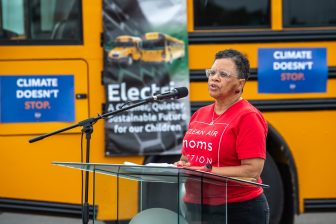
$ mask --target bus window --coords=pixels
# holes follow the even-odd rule
[[[194,0],[194,26],[195,30],[209,29],[242,28],[271,28],[270,13],[270,0],[240,0],[242,1],[230,0],[225,1],[219,0]]]
[[[24,27],[24,13],[23,0],[1,0],[0,3],[1,16],[0,20],[1,24],[1,39],[6,38],[12,39],[21,36],[21,37],[25,34]]]
[[[284,27],[315,27],[332,26],[336,26],[336,0],[324,0],[322,5],[320,1],[312,0],[298,0],[294,1],[290,0],[283,0],[283,9]]]
[[[115,47],[121,47],[125,48],[130,47],[136,47],[136,44],[132,42],[116,42]]]
[[[143,40],[141,45],[142,49],[148,49],[146,50],[153,49],[163,49],[165,47],[165,43],[163,39],[158,39],[156,40]]]
[[[4,44],[14,42],[17,44],[31,42],[41,44],[47,44],[55,42],[59,44],[63,42],[74,44],[82,42],[81,15],[81,4],[80,0],[0,0],[0,43]]]

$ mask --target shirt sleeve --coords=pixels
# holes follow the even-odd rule
[[[238,158],[240,160],[244,159],[259,158],[266,159],[266,144],[267,128],[267,124],[265,120],[261,114],[255,112],[251,112],[242,117],[239,123],[237,133],[237,138],[236,147]]]

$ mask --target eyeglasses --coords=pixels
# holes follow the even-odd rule
[[[225,78],[227,79],[231,77],[235,77],[238,78],[238,76],[231,75],[229,72],[225,71],[218,71],[210,69],[206,69],[205,72],[206,72],[206,76],[209,78],[210,76],[214,76],[218,73],[221,78]]]

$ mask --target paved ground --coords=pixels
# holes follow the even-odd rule
[[[4,213],[0,213],[0,224],[81,224],[82,220],[79,218],[70,218],[54,216],[34,215],[28,214],[14,213],[2,212]],[[103,224],[103,222],[96,221],[93,223],[97,224]],[[93,224],[92,220],[90,220],[89,224]]]
[[[296,217],[295,220],[295,224],[335,224],[336,222],[336,213],[307,213],[309,214],[304,214]]]
[[[61,224],[78,224],[82,222],[79,219],[73,218],[53,217],[37,215],[33,215],[14,213],[9,213],[5,212],[0,214],[0,224],[51,224],[56,224],[54,223]]]
[[[75,218],[54,217],[48,216],[34,215],[14,213],[9,213],[5,212],[0,214],[0,224],[78,224],[82,223],[81,219]],[[336,224],[336,213],[311,213],[307,214],[301,215],[295,218],[295,224]],[[94,222],[98,224],[102,224],[102,222]],[[91,224],[93,221],[88,222]]]

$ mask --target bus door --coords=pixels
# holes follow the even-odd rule
[[[2,93],[2,123],[0,123],[0,140],[2,148],[1,157],[1,170],[10,170],[10,172],[1,172],[0,179],[12,181],[4,181],[1,188],[1,197],[16,198],[30,198],[36,200],[48,200],[73,203],[78,202],[78,197],[74,197],[80,186],[63,198],[57,194],[45,196],[51,192],[59,191],[62,187],[58,183],[66,181],[68,175],[50,164],[54,161],[60,161],[69,160],[78,161],[79,155],[79,136],[74,139],[72,134],[79,134],[81,129],[73,129],[53,137],[53,139],[45,140],[28,145],[28,139],[69,126],[88,117],[88,102],[86,98],[87,92],[87,68],[85,62],[78,60],[13,60],[0,61],[2,90],[7,87],[3,85],[10,85],[12,90]],[[51,146],[49,145],[58,138],[58,144]],[[5,97],[9,97],[12,102],[7,101]],[[22,175],[29,172],[34,175]],[[75,182],[80,183],[79,179]],[[15,166],[12,165],[15,160]]]
[[[54,205],[50,202],[65,204],[77,204],[76,209],[80,209],[80,173],[69,170],[64,171],[50,163],[54,161],[80,161],[80,128],[73,129],[29,145],[28,140],[39,135],[51,132],[67,127],[87,118],[89,114],[88,101],[88,63],[79,57],[83,54],[82,46],[80,0],[62,1],[12,1],[0,0],[1,19],[0,46],[0,135],[0,169],[4,172],[0,172],[1,185],[0,192],[0,198],[2,206],[6,207],[6,202],[13,200],[20,208],[21,202],[27,207],[31,204],[37,210],[45,210],[46,202],[50,211]],[[45,203],[39,207],[40,203]]]

